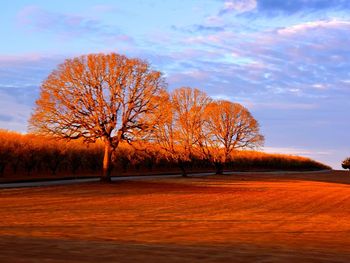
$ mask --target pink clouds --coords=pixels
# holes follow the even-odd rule
[[[17,17],[20,26],[30,28],[37,31],[49,31],[53,30],[58,33],[62,33],[66,29],[70,29],[75,31],[76,34],[80,30],[80,33],[86,29],[84,23],[91,25],[98,22],[90,19],[87,19],[79,15],[63,14],[58,13],[45,10],[37,6],[27,6],[18,12]]]
[[[334,154],[334,150],[328,150],[330,149],[322,150],[313,150],[300,148],[290,147],[264,147],[264,151],[271,153],[278,153],[295,155],[304,156],[310,156],[325,155],[329,155]]]
[[[254,10],[257,6],[257,0],[228,0],[224,2],[224,7],[220,10],[219,15],[221,15],[232,12],[242,13]]]
[[[35,32],[46,33],[65,39],[70,38],[80,39],[79,38],[91,39],[96,42],[106,42],[119,41],[129,43],[133,42],[133,38],[123,33],[117,26],[106,24],[101,20],[90,16],[86,16],[79,14],[60,13],[47,10],[37,6],[27,6],[18,12],[17,17],[18,25],[23,29]],[[112,12],[111,6],[95,6],[91,9],[98,9],[93,14],[104,12]]]
[[[290,35],[302,33],[306,33],[308,31],[318,29],[332,29],[343,28],[350,29],[350,21],[341,20],[335,19],[331,20],[325,20],[313,21],[299,24],[277,30],[277,33],[281,35]]]

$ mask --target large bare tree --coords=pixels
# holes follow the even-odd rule
[[[254,148],[262,145],[264,141],[264,137],[260,133],[259,124],[247,109],[238,103],[222,100],[218,100],[208,104],[205,110],[204,119],[204,124],[202,127],[202,133],[201,140],[198,141],[202,150],[207,159],[211,159],[215,164],[218,174],[222,173],[224,164],[228,161],[232,152],[236,149]]]
[[[46,134],[68,139],[84,138],[86,142],[94,142],[98,140],[103,140],[105,146],[101,181],[110,181],[111,161],[112,152],[116,149],[122,140],[132,141],[138,132],[146,130],[153,126],[148,115],[152,115],[158,108],[159,98],[165,90],[166,85],[161,73],[152,69],[147,62],[139,59],[134,59],[118,54],[112,53],[110,54],[91,54],[67,60],[51,73],[41,86],[40,98],[36,102],[36,107],[30,121],[30,130],[39,133]]]
[[[198,149],[198,141],[200,137],[203,123],[203,115],[206,107],[211,100],[207,95],[207,94],[197,89],[187,87],[183,87],[173,90],[168,96],[166,100],[163,100],[161,113],[158,119],[159,121],[156,129],[154,130],[156,143],[162,147],[175,162],[176,160],[182,172],[183,176],[187,176],[184,165],[185,161],[190,161],[194,154]]]

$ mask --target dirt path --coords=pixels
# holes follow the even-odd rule
[[[38,187],[45,186],[66,185],[86,183],[97,182],[101,179],[97,178],[77,178],[75,179],[70,179],[48,180],[33,181],[27,182],[28,181],[20,182],[0,183],[0,189],[13,188]],[[174,178],[181,177],[181,174],[165,174],[161,175],[157,175],[137,176],[130,176],[112,177],[112,181],[138,180],[143,180],[167,178]],[[286,171],[264,172],[254,172],[253,174],[268,175],[275,174],[275,175],[298,174],[310,174],[329,173],[329,170],[323,170],[319,171],[310,171],[296,172]],[[215,174],[212,172],[208,172],[206,173],[197,173],[189,174],[189,176],[194,177],[198,177],[211,175]],[[245,176],[253,173],[251,172],[225,172],[224,174],[243,175]]]
[[[77,179],[66,179],[54,180],[44,181],[26,182],[4,183],[0,183],[0,189],[13,188],[37,187],[46,186],[66,185],[97,182],[101,180],[98,178],[79,178]],[[162,175],[158,175],[136,176],[130,176],[112,177],[112,181],[117,182],[115,181],[138,180],[146,180],[159,179],[174,178],[181,177],[181,174],[166,174]],[[214,174],[210,172],[208,173],[201,173],[189,174],[189,176],[196,177],[211,175]]]

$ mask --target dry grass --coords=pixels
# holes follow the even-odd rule
[[[0,129],[0,182],[37,179],[88,176],[100,176],[102,171],[103,149],[103,143],[99,141],[88,145],[79,140],[64,141],[32,134],[21,134]],[[176,172],[181,172],[178,163],[165,151],[157,144],[134,143],[131,147],[126,141],[119,144],[114,157],[112,175],[150,174]],[[292,170],[296,171],[305,170],[315,170],[330,169],[329,167],[308,158],[297,156],[281,154],[273,154],[255,151],[242,150],[232,152],[231,161],[226,164],[226,170]],[[214,170],[214,164],[204,157],[198,148],[194,153],[191,161],[183,163],[188,172]],[[222,152],[218,151],[214,159],[218,159]],[[183,157],[189,154],[184,152],[178,154]]]
[[[203,178],[179,179],[162,179],[149,181],[119,182],[111,185],[91,184],[8,190],[0,190],[0,262],[185,262],[350,262],[350,174],[345,172],[332,172],[321,174],[287,175],[273,174],[241,176],[215,176]]]

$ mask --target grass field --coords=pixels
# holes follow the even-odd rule
[[[333,172],[313,174],[259,174],[203,177],[185,179],[179,178],[120,182],[108,185],[98,183],[77,185],[0,190],[0,262],[258,262],[350,262],[350,176],[349,172]]]

